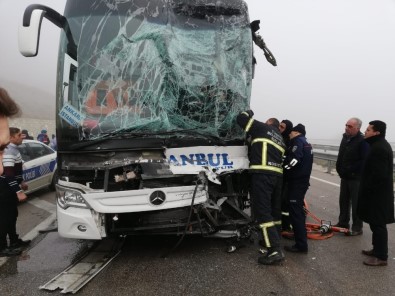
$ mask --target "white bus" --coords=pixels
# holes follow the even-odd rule
[[[235,236],[251,221],[245,210],[250,206],[248,191],[248,155],[244,132],[237,126],[235,119],[240,112],[249,109],[254,62],[252,33],[246,3],[241,0],[214,1],[208,0],[153,0],[147,1],[125,0],[68,0],[63,15],[44,5],[31,5],[26,9],[19,33],[20,52],[26,56],[37,56],[42,18],[46,18],[61,29],[58,59],[56,104],[57,108],[56,129],[58,145],[58,183],[56,187],[58,231],[62,237],[81,239],[99,239],[115,235],[165,234],[200,234],[206,236]]]

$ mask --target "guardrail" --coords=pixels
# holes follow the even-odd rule
[[[337,155],[329,154],[324,152],[320,152],[314,151],[314,161],[317,159],[326,161],[327,172],[326,170],[326,172],[330,174],[333,171],[331,170],[336,168],[336,165]]]
[[[322,150],[326,152],[327,151],[334,151],[338,152],[339,148],[339,146],[332,145],[320,144],[312,144],[313,149]]]
[[[339,146],[321,145],[313,144],[314,160],[322,160],[326,161],[327,165],[327,173],[331,173],[333,169],[335,169],[336,165],[337,157]],[[394,174],[395,172],[395,165],[394,163],[393,168]]]

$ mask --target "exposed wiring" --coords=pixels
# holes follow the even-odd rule
[[[188,228],[190,224],[191,219],[194,208],[194,204],[195,198],[197,191],[197,189],[200,183],[199,184],[199,180],[196,181],[196,186],[195,186],[191,202],[189,215],[184,231],[182,235],[175,245],[170,250],[165,253],[161,255],[161,258],[165,258],[179,246],[183,240],[187,232]]]

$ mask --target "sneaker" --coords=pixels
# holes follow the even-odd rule
[[[258,258],[258,263],[265,265],[274,265],[279,263],[283,261],[284,259],[284,258],[281,252],[277,251],[272,251],[271,253],[267,253],[267,254]]]
[[[22,247],[28,246],[31,242],[31,240],[26,240],[18,239],[18,240],[11,243],[10,244],[9,248],[12,249],[16,249]]]
[[[23,252],[20,250],[7,248],[3,248],[5,249],[0,250],[0,257],[7,257],[20,255]]]

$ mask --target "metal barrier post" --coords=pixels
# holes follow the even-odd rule
[[[333,165],[333,161],[329,160],[328,159],[328,164],[327,173],[331,174],[332,167]]]

